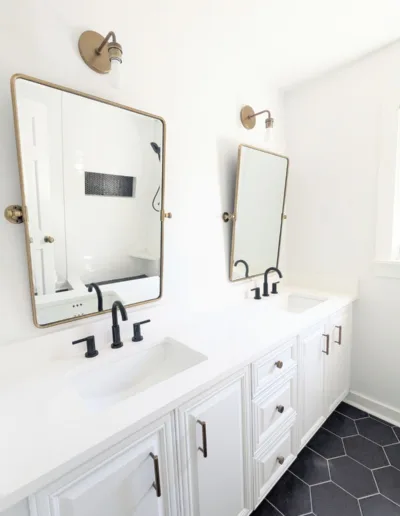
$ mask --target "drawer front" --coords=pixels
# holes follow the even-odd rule
[[[292,463],[295,457],[293,450],[293,426],[283,434],[280,440],[276,443],[263,454],[254,457],[254,484],[255,506],[259,505],[275,484]]]
[[[270,435],[274,433],[278,427],[294,414],[295,408],[293,400],[295,390],[294,379],[293,377],[272,392],[268,391],[264,394],[262,394],[253,401],[253,431],[254,443],[256,448],[263,445]]]
[[[295,357],[295,351],[297,342],[297,338],[293,338],[278,349],[262,358],[252,364],[252,381],[253,397],[257,396],[273,382],[280,378],[292,367],[296,364]]]

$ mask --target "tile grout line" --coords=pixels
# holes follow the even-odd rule
[[[346,453],[345,457],[347,457],[360,465],[369,471],[373,472],[373,469],[372,469],[367,466],[366,466],[360,462],[356,459],[355,459],[351,456]],[[391,465],[389,464],[375,469],[380,469],[385,468]],[[343,456],[341,457],[334,458],[332,459],[328,459],[328,463],[331,460],[335,460],[338,458],[343,458]]]
[[[353,499],[358,500],[358,498],[353,495],[341,486],[334,481],[332,479],[332,483],[340,489],[345,492],[353,498]]]
[[[336,434],[332,431],[324,427],[321,428],[323,429],[336,437],[340,438],[342,440],[342,444],[344,438],[353,437],[357,437],[355,436],[361,435],[359,433],[350,435],[348,436],[342,437],[337,434]],[[358,427],[357,430],[358,432]]]
[[[279,509],[266,498],[265,499],[267,502],[268,503],[282,516],[285,516]]]
[[[388,446],[392,444],[400,444],[396,442],[394,443],[383,445],[380,444],[365,436],[359,433],[360,436],[376,445],[377,445],[383,448],[383,447]],[[393,434],[395,435],[396,439],[397,437],[394,431]],[[357,425],[357,430],[359,431],[358,427]],[[356,421],[355,423],[357,423]],[[353,435],[352,437],[354,437]]]
[[[363,513],[360,501],[360,499],[357,499],[358,506],[360,511],[361,516],[364,516]]]
[[[307,445],[306,446],[306,447],[315,453],[322,458],[327,461],[335,459],[340,458],[346,455],[346,454],[330,458],[331,459],[328,459],[315,450],[311,448]]]
[[[395,506],[400,507],[400,504],[399,504],[395,502],[391,499],[389,498],[385,495],[381,493],[380,494],[381,496],[394,504]]]

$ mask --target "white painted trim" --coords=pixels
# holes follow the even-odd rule
[[[400,279],[400,261],[374,261],[374,274],[379,277],[396,278]]]
[[[394,425],[400,426],[400,410],[385,404],[354,391],[350,391],[347,398],[343,401],[355,407],[365,411]]]

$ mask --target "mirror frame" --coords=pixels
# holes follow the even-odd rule
[[[126,309],[158,301],[162,298],[163,292],[164,252],[164,234],[165,212],[164,204],[165,200],[165,165],[166,143],[166,122],[162,117],[102,98],[59,85],[23,74],[14,74],[11,78],[11,92],[15,135],[17,150],[17,156],[19,172],[23,219],[24,221],[28,221],[22,160],[22,151],[19,126],[16,87],[17,80],[21,79],[45,86],[102,103],[161,121],[163,129],[163,142],[161,188],[161,201],[160,222],[161,226],[160,259],[160,293],[158,297],[153,299],[125,305]],[[79,321],[88,318],[103,315],[111,312],[111,309],[66,319],[46,324],[39,324],[37,317],[34,289],[33,276],[33,264],[30,250],[29,233],[28,223],[25,223],[25,240],[28,270],[33,320],[35,326],[41,329]]]
[[[279,267],[280,252],[283,228],[283,223],[286,217],[285,212],[285,208],[289,169],[289,158],[283,155],[268,151],[267,150],[244,144],[240,144],[238,150],[238,155],[236,181],[234,204],[232,227],[231,250],[230,259],[229,278],[231,282],[237,282],[246,280],[260,276],[261,276],[265,273],[254,274],[247,277],[234,279],[233,277],[234,267],[234,254],[236,231],[236,227],[238,207],[238,198],[239,184],[242,149],[246,148],[258,151],[285,159],[287,161],[286,168],[285,185],[284,187],[280,229],[279,234],[278,250],[277,255],[276,267]]]

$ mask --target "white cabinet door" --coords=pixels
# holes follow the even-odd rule
[[[176,489],[173,453],[173,431],[170,415],[150,428],[137,434],[81,467],[71,472],[35,495],[30,499],[31,513],[40,516],[177,516]],[[159,484],[156,483],[159,471]],[[156,462],[158,458],[158,472]],[[159,486],[159,492],[155,489]]]
[[[351,347],[351,310],[348,308],[339,312],[331,317],[329,326],[330,342],[330,353],[326,360],[325,381],[326,416],[330,415],[347,395],[350,387],[350,369]]]
[[[181,471],[183,515],[188,516],[245,516],[252,511],[252,497],[250,479],[251,444],[249,426],[250,393],[248,371],[246,370],[191,401],[177,411],[180,438],[179,455]]]
[[[320,323],[306,331],[300,336],[299,359],[299,398],[298,425],[300,445],[302,447],[306,444],[315,432],[321,425],[324,419],[324,370],[327,347],[326,326],[324,323]]]

